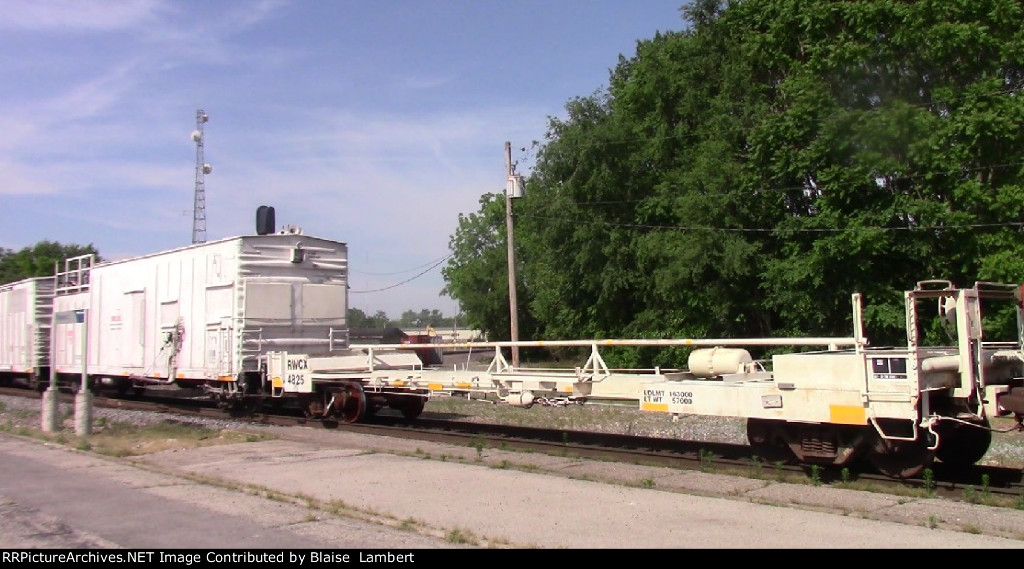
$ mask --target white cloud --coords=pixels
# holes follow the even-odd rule
[[[55,193],[56,188],[45,172],[36,171],[29,165],[13,162],[8,159],[0,159],[0,195],[37,195]]]
[[[165,7],[165,2],[158,0],[5,0],[3,9],[0,13],[0,29],[38,31],[66,31],[70,30],[93,31],[111,31],[135,28],[154,20]]]

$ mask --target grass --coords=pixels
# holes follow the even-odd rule
[[[266,433],[255,433],[227,430],[219,430],[193,425],[160,423],[141,427],[115,423],[109,428],[96,431],[89,439],[93,452],[111,456],[135,456],[185,448],[203,447],[224,444],[249,443],[276,438]]]
[[[104,417],[93,418],[92,433],[86,437],[79,437],[71,430],[66,428],[55,433],[46,433],[41,430],[40,413],[23,409],[7,410],[5,406],[0,412],[4,419],[0,424],[0,430],[28,437],[68,446],[74,449],[114,457],[132,457],[172,450],[227,444],[255,442],[276,438],[273,434],[222,429],[214,429],[193,424],[168,421],[145,425],[111,421]],[[73,418],[73,413],[63,420],[68,421]]]
[[[447,542],[458,544],[470,544],[475,545],[479,543],[478,539],[470,530],[462,528],[452,528],[446,535]]]

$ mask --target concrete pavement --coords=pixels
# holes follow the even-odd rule
[[[361,548],[418,549],[473,547],[552,548],[1024,548],[1024,511],[939,500],[901,498],[887,495],[651,467],[623,465],[561,457],[441,445],[309,428],[280,429],[282,439],[166,452],[129,459],[107,458],[8,434],[0,435],[0,548]]]

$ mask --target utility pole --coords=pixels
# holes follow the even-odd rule
[[[516,278],[514,252],[514,231],[512,209],[512,199],[522,196],[522,184],[521,177],[515,174],[511,158],[511,142],[505,142],[505,154],[507,180],[506,195],[507,256],[508,260],[508,280],[511,330],[511,339],[514,343],[519,340],[517,299],[516,288]],[[520,363],[518,346],[511,346],[512,368],[518,368]]]

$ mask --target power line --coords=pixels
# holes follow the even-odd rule
[[[855,226],[843,228],[734,228],[703,226],[676,226],[633,224],[624,224],[594,220],[589,217],[585,218],[569,219],[562,217],[539,216],[520,213],[520,217],[544,220],[548,220],[590,225],[598,225],[621,228],[651,230],[682,231],[703,231],[745,233],[838,233],[853,231],[903,231],[969,229],[975,229],[999,227],[1024,227],[1024,222],[928,225],[897,227],[869,226]]]
[[[368,293],[379,292],[389,290],[410,282],[429,272],[433,269],[452,256],[452,254],[449,254],[439,260],[425,270],[410,278],[395,284],[383,288],[368,290],[349,290],[350,294]]]
[[[362,274],[376,276],[389,276],[411,272],[428,266],[436,266],[437,263],[446,259],[452,255],[450,254],[438,259],[432,260],[424,264],[409,269],[386,273],[379,273],[363,271],[349,270],[350,274]]]
[[[888,176],[884,174],[878,174],[875,178],[886,178],[896,181],[912,181],[916,179],[940,176],[949,176],[1000,169],[1005,169],[1024,166],[1024,161],[1018,161],[967,168],[962,168],[940,171],[923,172],[898,176]],[[547,208],[561,208],[567,205],[577,206],[596,205],[594,206],[633,204],[642,203],[658,195],[653,194],[639,199],[625,200],[571,201],[556,203],[541,202],[541,206]],[[838,183],[833,182],[816,191],[825,192],[831,189],[856,186],[867,183],[878,183],[873,180],[863,180]],[[769,193],[795,191],[805,191],[809,188],[805,185],[773,188],[760,188],[752,191],[759,193]],[[707,191],[704,195],[724,195],[734,190],[723,190],[721,191]],[[884,189],[879,185],[880,190]]]

